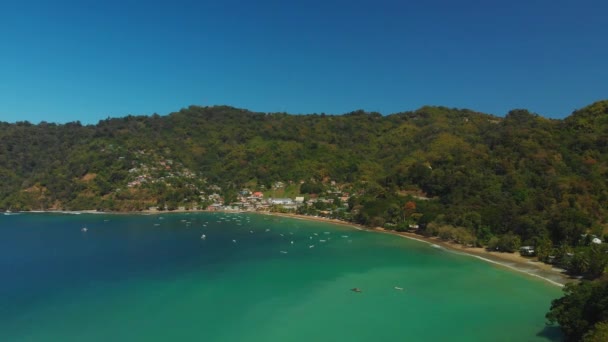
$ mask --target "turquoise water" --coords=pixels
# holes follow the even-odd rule
[[[23,214],[0,217],[0,341],[396,341],[540,341],[559,340],[559,334],[553,329],[546,329],[544,315],[553,299],[561,296],[561,290],[539,279],[510,271],[470,257],[454,254],[416,241],[323,223],[253,214],[194,213],[154,215],[105,215]],[[361,294],[349,290],[354,287],[361,288]]]

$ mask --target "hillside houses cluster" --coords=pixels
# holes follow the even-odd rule
[[[263,192],[259,191],[251,191],[247,189],[243,189],[238,193],[237,200],[231,203],[224,203],[222,198],[216,193],[207,196],[207,199],[213,202],[207,208],[207,210],[214,211],[224,210],[253,211],[263,211],[282,210],[293,211],[303,207],[311,207],[317,203],[321,203],[330,206],[334,203],[334,198],[310,198],[306,200],[304,196],[295,196],[294,198],[280,197],[270,197],[266,198]],[[349,197],[347,193],[345,196],[340,197],[344,204],[347,202]]]
[[[345,206],[351,195],[347,192],[343,192],[335,181],[327,182],[330,188],[322,194],[316,195],[292,195],[292,197],[270,197],[269,194],[277,192],[281,194],[285,193],[285,188],[297,186],[299,181],[277,181],[265,187],[262,183],[254,190],[245,188],[237,192],[236,201],[233,197],[226,204],[225,193],[220,186],[213,184],[208,184],[205,179],[186,168],[182,164],[167,158],[150,155],[143,151],[137,151],[128,173],[129,174],[127,188],[135,189],[140,188],[149,188],[158,183],[170,188],[178,184],[182,189],[186,188],[192,190],[194,194],[173,203],[173,208],[179,210],[241,211],[284,211],[329,212],[338,209],[334,203],[334,199],[338,199],[343,204],[339,207]],[[171,205],[161,199],[157,209],[162,210],[171,210]],[[303,184],[305,180],[300,180],[298,184]]]
[[[157,161],[154,161],[149,165],[143,162],[139,162],[133,161],[134,167],[128,170],[130,180],[127,184],[127,188],[137,188],[147,183],[151,184],[158,183],[170,184],[170,179],[181,179],[194,180],[197,176],[196,174],[178,163],[174,165],[174,162],[170,159],[162,159]],[[143,154],[145,153],[140,151],[139,154]]]

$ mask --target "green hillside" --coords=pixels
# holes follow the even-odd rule
[[[304,196],[310,204],[297,209],[301,213],[330,215],[366,225],[398,230],[415,230],[421,234],[467,245],[484,246],[492,250],[511,252],[523,245],[532,246],[539,259],[567,269],[570,274],[593,280],[567,286],[565,297],[555,301],[547,318],[560,324],[568,339],[605,340],[608,312],[606,298],[608,279],[604,274],[608,264],[607,243],[595,244],[594,239],[608,240],[608,101],[600,101],[577,111],[563,120],[550,120],[524,110],[513,110],[503,118],[467,110],[433,107],[384,116],[360,111],[338,116],[321,114],[299,115],[257,113],[229,107],[191,107],[166,116],[133,116],[104,120],[95,125],[39,123],[0,123],[0,210],[97,209],[107,211],[134,211],[155,207],[166,209],[201,207],[220,201],[231,203],[244,188],[274,197]]]
[[[207,194],[216,192],[229,197],[244,187],[270,189],[275,181],[298,185],[304,181],[325,187],[333,181],[336,188],[352,193],[349,209],[354,220],[363,224],[393,226],[416,223],[425,228],[431,223],[462,228],[484,243],[511,232],[525,244],[576,245],[585,232],[601,237],[606,233],[606,220],[608,153],[608,101],[601,101],[577,111],[564,120],[547,119],[524,110],[514,110],[502,118],[472,111],[437,107],[424,107],[419,110],[388,115],[358,111],[342,115],[299,115],[255,113],[230,107],[191,107],[166,116],[133,116],[104,120],[95,125],[41,123],[36,125],[25,122],[0,124],[0,209],[24,210],[63,209],[138,210],[162,204],[203,203]],[[415,202],[415,209],[403,209],[406,202]]]

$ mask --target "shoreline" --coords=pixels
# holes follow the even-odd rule
[[[137,212],[102,212],[94,210],[67,211],[55,210],[46,210],[44,211],[28,211],[11,213],[13,215],[19,213],[52,213],[76,215],[81,214],[123,214],[127,215],[140,214],[146,215],[157,214],[186,213],[249,213],[266,215],[321,222],[339,225],[370,232],[388,234],[424,243],[441,248],[447,252],[454,253],[471,257],[530,276],[541,279],[555,286],[562,287],[577,280],[566,275],[563,270],[530,258],[526,258],[514,253],[500,253],[490,252],[483,248],[475,247],[467,247],[451,242],[443,241],[435,237],[427,237],[409,232],[398,232],[378,227],[370,228],[354,223],[334,219],[287,213],[251,211],[225,211],[191,210],[156,211],[145,210]]]
[[[294,214],[270,212],[266,212],[262,214],[298,219],[336,224],[350,227],[355,229],[378,233],[383,233],[421,242],[438,247],[448,252],[475,258],[483,261],[540,279],[554,286],[562,287],[569,283],[578,281],[566,275],[563,270],[530,258],[526,258],[514,253],[501,253],[489,252],[483,248],[475,247],[466,247],[455,243],[443,241],[434,237],[426,237],[416,234],[408,232],[400,232],[387,230],[383,228],[368,228],[358,224],[333,219]]]

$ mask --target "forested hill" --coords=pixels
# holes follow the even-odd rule
[[[0,210],[72,209],[137,210],[162,202],[192,200],[217,188],[225,197],[243,188],[268,187],[275,181],[298,183],[302,180],[322,185],[332,181],[354,194],[349,209],[355,208],[353,219],[366,224],[399,224],[405,202],[412,200],[418,204],[416,220],[423,224],[438,222],[466,228],[481,239],[514,231],[524,241],[539,237],[572,244],[585,232],[604,233],[608,200],[608,101],[601,101],[575,112],[564,120],[551,120],[523,110],[514,110],[503,118],[467,110],[432,107],[384,116],[360,111],[338,116],[319,114],[307,115],[267,114],[227,107],[190,107],[166,116],[133,116],[104,120],[95,125],[39,123],[0,123]]]

